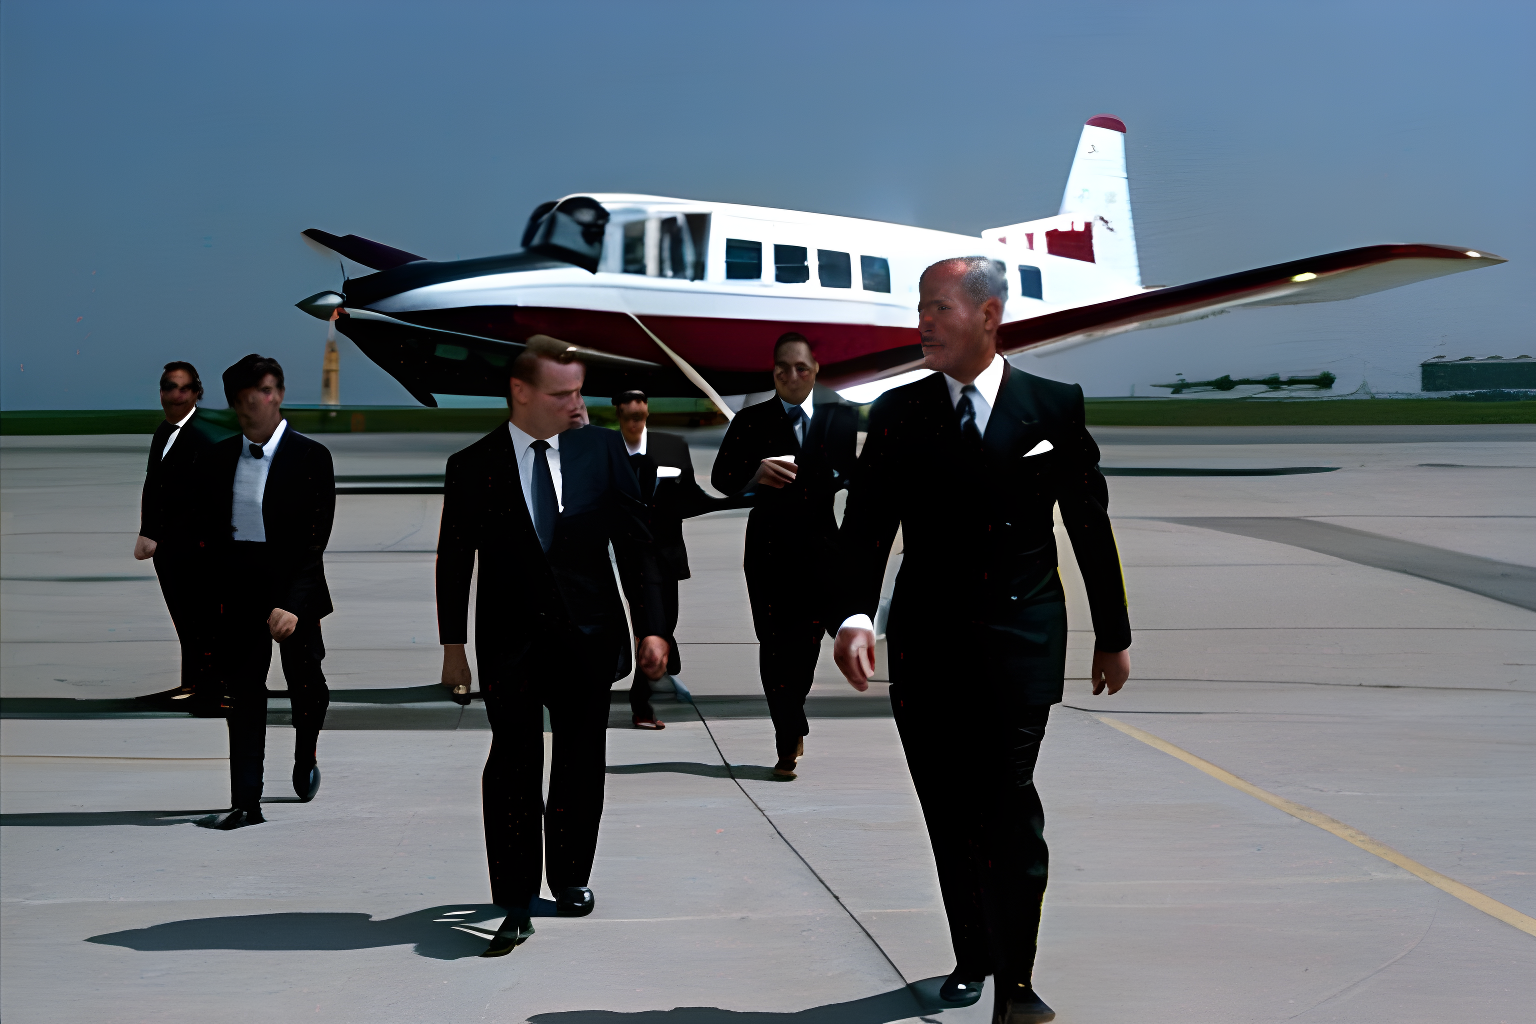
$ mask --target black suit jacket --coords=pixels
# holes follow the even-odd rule
[[[685,580],[691,577],[682,527],[682,520],[715,511],[742,506],[741,499],[712,497],[698,485],[686,440],[683,436],[647,430],[646,453],[629,455],[630,464],[636,475],[642,499],[650,506],[650,531],[655,541],[657,565],[663,580]],[[657,471],[664,466],[679,470],[675,476],[661,476]]]
[[[630,609],[639,635],[664,635],[654,547],[646,526],[647,512],[620,433],[588,425],[560,435],[560,460],[563,506],[549,553],[542,550],[524,499],[510,431],[505,424],[448,459],[436,574],[440,643],[467,643],[470,579],[479,553],[476,628],[481,673],[507,670],[528,650],[534,640],[563,625],[583,633],[586,643],[571,655],[604,676],[604,685],[628,675],[632,668],[631,640],[607,548],[612,541],[623,572],[641,581]]]
[[[194,410],[169,451],[162,457],[162,451],[176,425],[162,419],[155,432],[148,455],[147,472],[141,499],[141,524],[138,534],[157,542],[157,556],[189,554],[196,548],[195,527],[197,504],[195,466],[197,458],[214,444],[215,440],[200,410]]]
[[[323,557],[333,526],[335,507],[335,487],[332,455],[325,446],[288,426],[272,458],[263,498],[263,516],[272,600],[276,606],[305,619],[320,619],[334,611],[324,569]],[[245,585],[223,574],[234,548],[232,515],[234,475],[245,439],[238,433],[211,446],[198,460],[199,489],[203,497],[200,538],[215,573],[219,574],[225,587]]]
[[[816,403],[804,445],[799,444],[780,400],[775,396],[767,401],[744,409],[733,419],[715,461],[711,481],[715,489],[726,495],[748,497],[743,492],[763,459],[792,453],[798,458],[795,482],[781,489],[761,487],[750,495],[753,510],[748,523],[745,561],[749,574],[757,567],[783,575],[786,566],[764,563],[775,541],[789,541],[800,545],[810,558],[829,557],[838,530],[832,504],[837,491],[847,486],[855,462],[857,411],[847,404],[835,402]]]
[[[943,375],[937,374],[884,394],[871,409],[868,435],[856,470],[838,543],[847,587],[828,627],[833,634],[850,614],[874,614],[894,534],[901,525],[905,553],[886,629],[893,646],[982,644],[1006,661],[1011,648],[1029,644],[1030,629],[1017,614],[1058,565],[1051,508],[1058,503],[1088,590],[1098,650],[1119,651],[1131,645],[1124,584],[1108,514],[1108,488],[1098,468],[1099,450],[1085,427],[1082,389],[1008,368],[978,451],[965,445]],[[1043,441],[1053,446],[1045,454],[1026,455]]]

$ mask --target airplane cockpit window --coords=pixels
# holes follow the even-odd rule
[[[628,222],[623,227],[622,271],[627,273],[672,279],[702,280],[704,276],[704,259],[709,214],[686,214],[682,216],[655,217]]]
[[[730,280],[760,280],[762,276],[762,242],[727,238],[726,243],[726,277]]]
[[[821,286],[832,288],[851,288],[851,262],[850,253],[818,249],[818,275]]]
[[[1023,296],[1043,301],[1043,287],[1041,271],[1038,267],[1023,265],[1018,266],[1020,278],[1020,293]]]
[[[809,281],[808,250],[806,246],[782,245],[776,244],[774,248],[775,266],[775,280],[779,283],[804,283]]]
[[[861,256],[860,260],[862,275],[862,283],[864,291],[890,293],[891,289],[889,264],[886,258],[866,256]]]

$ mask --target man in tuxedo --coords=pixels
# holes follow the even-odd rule
[[[335,491],[332,457],[324,446],[290,428],[282,413],[284,375],[278,361],[251,353],[222,374],[226,396],[239,421],[242,433],[215,444],[197,461],[204,506],[201,535],[220,600],[215,663],[223,684],[229,733],[232,810],[216,827],[228,830],[261,823],[268,676],[273,641],[277,641],[292,708],[295,744],[292,786],[301,800],[312,800],[318,789],[317,745],[330,697],[321,664],[325,653],[319,621],[333,610],[322,559],[334,523]]]
[[[1052,705],[1062,700],[1067,625],[1053,533],[1053,506],[1059,506],[1087,587],[1094,628],[1093,693],[1117,692],[1129,676],[1130,633],[1122,573],[1107,511],[1108,496],[1097,447],[1086,429],[1081,388],[1013,370],[997,351],[996,337],[1007,293],[1001,265],[983,256],[937,262],[920,279],[919,327],[925,366],[940,372],[885,394],[874,405],[839,538],[847,589],[834,615],[835,659],[854,688],[864,691],[874,667],[873,615],[894,534],[901,527],[905,554],[889,611],[887,637],[893,711],[932,844],[957,964],[941,990],[945,999],[962,1005],[979,999],[984,976],[995,975],[994,1021],[1003,1024],[1049,1021],[1055,1015],[1032,989],[1031,975],[1048,865],[1042,805],[1034,786],[1034,769]]]
[[[197,406],[205,390],[194,365],[176,360],[165,365],[158,385],[164,418],[153,435],[141,501],[141,526],[134,546],[134,558],[152,560],[181,648],[180,684],[175,688],[138,699],[176,710],[207,711],[211,694],[198,691],[211,663],[214,600],[199,577],[194,520],[195,493],[192,476],[196,459],[214,443]]]
[[[747,527],[744,567],[759,650],[760,673],[775,733],[776,775],[793,779],[809,728],[804,709],[826,627],[823,589],[818,584],[820,569],[832,555],[837,529],[833,506],[836,491],[846,486],[856,452],[857,413],[841,401],[816,402],[812,396],[819,367],[807,338],[793,331],[778,338],[773,355],[774,398],[741,410],[731,423],[714,464],[711,484],[723,494],[753,499],[753,508]]]
[[[632,668],[630,635],[608,551],[612,541],[623,574],[638,581],[630,610],[638,631],[641,671],[659,677],[668,655],[654,551],[646,526],[647,513],[620,434],[581,423],[584,365],[572,359],[565,344],[535,336],[510,367],[510,422],[448,459],[436,576],[440,640],[444,647],[442,683],[451,690],[472,682],[466,651],[471,577],[479,556],[476,627],[477,668],[494,739],[482,779],[483,814],[492,900],[508,913],[484,956],[504,955],[533,933],[529,909],[539,891],[541,867],[562,916],[586,916],[596,904],[590,885],[603,799],[609,688]],[[554,743],[548,804],[542,799],[543,708],[547,706]]]
[[[674,636],[679,608],[678,583],[691,577],[681,520],[721,509],[738,507],[739,502],[710,496],[698,485],[686,439],[678,435],[648,430],[648,395],[633,389],[613,398],[621,434],[643,498],[650,510],[649,527],[656,546],[656,561],[659,569],[663,619],[669,651],[665,672],[675,674],[681,671],[680,653]],[[630,700],[633,727],[653,730],[665,728],[650,705],[651,682],[661,674],[649,678],[638,667],[631,681]],[[626,578],[623,586],[633,602],[637,581]]]

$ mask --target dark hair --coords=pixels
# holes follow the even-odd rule
[[[791,331],[780,336],[774,344],[773,356],[776,361],[780,351],[784,346],[795,343],[803,343],[812,353],[814,359],[814,348],[806,337],[800,333]]]
[[[574,346],[545,335],[537,334],[527,340],[523,351],[513,360],[509,369],[509,376],[532,385],[536,383],[539,360],[548,360],[563,364],[584,363],[578,354],[573,351]]]
[[[244,357],[223,372],[222,381],[228,403],[234,407],[236,397],[241,390],[260,386],[264,378],[269,375],[273,376],[279,389],[284,389],[284,374],[281,366],[275,359],[252,353]]]
[[[191,363],[183,361],[173,361],[165,364],[160,380],[160,384],[163,390],[169,373],[173,371],[183,371],[189,375],[192,388],[201,400],[204,390],[200,377],[196,369]]]
[[[648,404],[648,397],[645,392],[635,389],[631,389],[614,396],[611,400],[611,404],[615,407],[619,407],[635,402]]]

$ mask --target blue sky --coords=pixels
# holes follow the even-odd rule
[[[1536,218],[1530,183],[1536,147],[1536,8],[1527,3],[924,3],[103,3],[7,1],[0,9],[0,408],[153,407],[158,366],[172,357],[196,361],[208,381],[246,351],[276,355],[288,370],[290,402],[318,401],[324,329],[292,303],[338,282],[338,268],[300,243],[303,227],[361,234],[439,259],[514,251],[527,213],[542,200],[577,191],[635,191],[811,210],[967,232],[1055,213],[1082,120],[1107,111],[1124,119],[1144,281],[1165,285],[1384,240],[1444,242],[1501,254],[1510,264],[1344,303],[1234,313],[1183,327],[1139,332],[1032,361],[1037,372],[1083,382],[1089,394],[1125,394],[1180,371],[1191,377],[1332,371],[1350,388],[1364,377],[1376,391],[1416,389],[1418,361],[1433,355],[1532,354],[1536,283]],[[343,351],[342,398],[349,403],[412,404],[406,393],[353,349]]]

